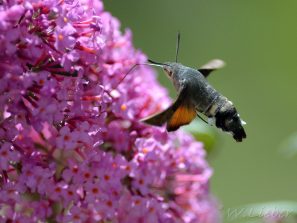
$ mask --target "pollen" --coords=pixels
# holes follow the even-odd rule
[[[90,178],[91,176],[91,174],[87,172],[84,174],[85,179],[86,178]]]
[[[110,207],[112,207],[113,204],[112,201],[111,202],[110,200],[106,202],[106,205]]]
[[[144,183],[143,179],[141,179],[138,181],[140,185],[143,185]]]
[[[131,168],[128,164],[125,168],[126,171],[131,171]]]
[[[18,141],[19,140],[20,140],[24,139],[24,135],[20,134],[17,136]]]
[[[60,193],[62,191],[60,187],[56,187],[55,190],[55,192]]]
[[[111,180],[110,179],[110,176],[108,175],[104,175],[104,179],[107,181]]]
[[[64,38],[65,37],[61,34],[58,35],[58,40],[62,41]]]
[[[92,191],[93,194],[97,194],[99,191],[99,189],[97,188],[93,188]]]
[[[72,169],[73,174],[74,173],[78,173],[78,167],[76,166],[75,165]]]
[[[156,210],[152,207],[150,207],[149,209],[149,213],[150,211],[151,213],[155,211]]]
[[[40,81],[39,79],[39,84],[42,85],[44,85],[45,82],[42,78]]]
[[[66,24],[68,21],[68,20],[65,16],[63,19]]]
[[[146,154],[149,152],[149,149],[147,148],[143,148],[142,151],[145,155]]]
[[[2,151],[1,154],[1,156],[6,157],[8,155],[7,151]]]
[[[73,215],[73,219],[78,220],[80,220],[80,216],[78,214],[74,214],[76,215]]]
[[[64,139],[65,141],[69,141],[70,140],[70,136],[66,135],[65,134]]]
[[[126,111],[127,107],[125,104],[122,104],[121,106],[121,110],[124,111]]]
[[[141,201],[139,200],[135,200],[134,203],[136,205],[140,205],[141,203]]]
[[[28,177],[33,175],[31,171],[30,172],[29,170],[25,172],[25,175],[28,176]]]

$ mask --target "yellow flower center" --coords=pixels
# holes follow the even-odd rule
[[[127,109],[127,106],[124,104],[121,105],[121,110],[124,111]]]

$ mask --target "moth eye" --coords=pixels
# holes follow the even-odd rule
[[[171,77],[173,73],[171,69],[166,67],[165,66],[164,70],[166,74],[170,77]]]
[[[165,70],[167,74],[171,77],[172,75],[172,71],[167,69]]]

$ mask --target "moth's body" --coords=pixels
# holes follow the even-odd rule
[[[244,122],[240,118],[232,102],[230,101],[211,86],[206,79],[210,72],[222,66],[223,62],[219,60],[213,60],[203,68],[199,69],[191,68],[175,62],[165,62],[162,66],[164,70],[172,81],[178,93],[178,97],[172,105],[164,111],[143,120],[145,122],[149,124],[160,126],[167,122],[167,131],[176,131],[180,126],[188,124],[196,117],[197,113],[201,113],[214,121],[216,126],[224,131],[231,133],[236,141],[242,141],[246,136],[245,132],[242,126]]]
[[[179,49],[179,45],[180,35],[178,34],[176,53],[176,62],[170,62],[160,63],[149,60],[149,65],[152,65],[162,67],[165,72],[172,81],[178,93],[178,96],[174,103],[165,110],[159,113],[141,120],[152,125],[160,126],[167,123],[167,131],[176,131],[180,126],[188,124],[196,117],[197,113],[201,113],[214,121],[216,126],[224,131],[231,133],[236,141],[242,141],[243,138],[247,137],[242,125],[245,123],[240,118],[232,102],[218,92],[207,82],[206,77],[213,71],[222,67],[225,63],[221,60],[213,60],[203,66],[199,69],[195,69],[190,67],[185,66],[177,62],[177,58]]]

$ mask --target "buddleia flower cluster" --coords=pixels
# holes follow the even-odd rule
[[[147,58],[142,52],[133,48],[131,31],[127,30],[122,34],[119,21],[103,9],[103,3],[99,0],[44,0],[2,0],[0,4],[0,181],[0,222],[113,222],[117,223],[146,222],[150,223],[163,222],[194,222],[213,223],[218,221],[217,205],[209,193],[209,182],[212,172],[205,159],[205,154],[202,144],[181,131],[168,134],[165,129],[148,126],[138,121],[142,118],[164,109],[171,102],[166,92],[157,82],[154,71],[150,67],[140,66],[127,74],[133,65],[146,62]]]

